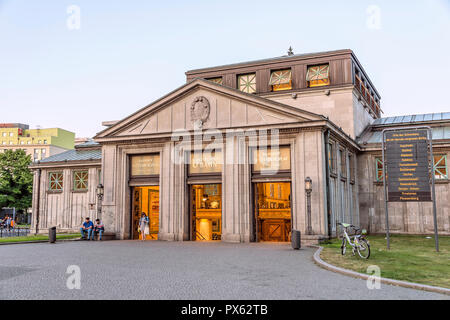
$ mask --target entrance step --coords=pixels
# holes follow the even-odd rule
[[[102,237],[102,241],[112,240],[116,240],[116,236],[114,232],[107,232],[103,233]],[[98,240],[98,235],[95,235],[95,240]]]
[[[322,235],[311,235],[301,234],[301,244],[302,248],[304,246],[318,245],[321,241],[329,239],[328,238],[328,236]]]

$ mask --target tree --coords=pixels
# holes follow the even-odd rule
[[[14,207],[19,210],[25,210],[31,206],[32,202],[32,198],[33,176],[29,166],[31,163],[31,156],[26,154],[24,150],[18,149],[20,150],[6,150],[2,153],[0,153],[0,207]]]

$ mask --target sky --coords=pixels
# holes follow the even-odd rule
[[[158,1],[44,0],[36,1],[14,0],[0,0],[0,122],[26,123],[32,127],[58,127],[75,132],[77,137],[91,137],[102,130],[101,122],[123,118],[185,83],[187,70],[285,55],[290,45],[296,54],[341,49],[353,50],[381,96],[381,105],[385,116],[439,112],[449,112],[450,36],[450,0],[342,1],[288,1],[237,1],[233,0],[221,1]]]

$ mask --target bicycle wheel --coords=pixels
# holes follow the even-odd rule
[[[344,237],[342,241],[341,250],[341,254],[344,255],[345,255],[346,251],[347,243],[347,239]]]
[[[359,244],[357,247],[357,251],[360,257],[364,259],[368,259],[370,256],[370,246],[366,239],[359,239]]]

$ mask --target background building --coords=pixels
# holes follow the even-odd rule
[[[29,129],[29,125],[18,123],[4,123],[0,125],[0,151],[22,149],[32,157],[32,161],[36,161],[44,159],[48,157],[74,148],[75,133],[60,128],[34,129]]]

